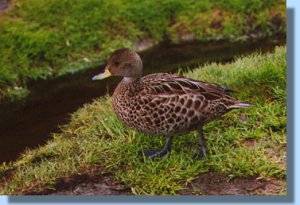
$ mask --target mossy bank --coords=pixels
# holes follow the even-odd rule
[[[128,187],[133,194],[177,194],[184,190],[186,186],[200,175],[211,172],[224,175],[232,179],[239,177],[245,178],[251,176],[266,180],[277,180],[284,183],[275,194],[286,194],[285,180],[286,176],[286,124],[287,120],[286,111],[286,47],[277,47],[274,53],[264,54],[256,54],[237,59],[232,63],[222,65],[218,64],[211,64],[183,74],[186,76],[225,85],[236,91],[234,94],[237,98],[253,103],[253,108],[233,111],[227,114],[221,119],[208,124],[204,129],[208,140],[208,156],[203,160],[194,159],[193,155],[197,152],[197,136],[195,132],[175,138],[172,153],[167,157],[157,160],[151,160],[141,157],[142,150],[154,147],[161,147],[164,142],[162,138],[147,136],[125,127],[116,117],[111,108],[111,97],[100,98],[73,113],[71,122],[63,127],[60,133],[53,134],[53,138],[45,145],[37,149],[27,151],[17,161],[0,166],[0,194],[11,194],[39,193],[45,190],[53,190],[61,179],[85,172],[96,167],[101,167],[102,171],[111,174],[113,178]]]
[[[9,96],[9,100],[17,100],[25,97],[28,93],[26,86],[31,79],[44,79],[75,72],[99,65],[102,60],[106,58],[111,51],[121,47],[135,47],[135,44],[145,39],[153,43],[159,42],[168,39],[174,42],[195,39],[204,41],[224,39],[231,40],[247,40],[247,38],[256,38],[272,36],[286,33],[285,0],[262,0],[249,1],[237,0],[233,1],[225,0],[212,1],[208,0],[197,1],[191,0],[165,0],[161,1],[115,0],[110,1],[94,0],[13,0],[8,10],[0,15],[0,102]]]

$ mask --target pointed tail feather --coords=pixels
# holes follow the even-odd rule
[[[233,105],[229,106],[230,109],[241,108],[245,108],[253,106],[254,105],[248,104],[250,103],[239,102]]]

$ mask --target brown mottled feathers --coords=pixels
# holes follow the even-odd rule
[[[168,135],[184,133],[195,129],[207,122],[222,115],[232,109],[236,104],[241,103],[226,93],[226,89],[216,84],[211,84],[186,78],[171,74],[162,73],[158,73],[145,76],[137,79],[133,82],[129,82],[124,80],[118,85],[113,96],[113,106],[119,118],[129,126],[150,134],[157,134]]]
[[[144,83],[148,85],[147,87],[144,87],[144,89],[153,94],[178,94],[194,92],[199,93],[205,94],[207,93],[219,95],[224,95],[228,94],[228,89],[226,89],[216,84],[210,84],[205,82],[199,81],[194,80],[189,78],[181,77],[177,75],[165,73],[157,73],[155,74],[151,74],[146,76],[141,79]]]

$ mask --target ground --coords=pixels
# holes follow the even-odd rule
[[[272,179],[261,179],[258,177],[239,177],[232,179],[226,175],[222,175],[218,173],[208,172],[200,175],[194,180],[190,183],[188,185],[185,189],[179,192],[179,194],[186,195],[277,195],[285,192],[286,187],[286,183],[284,180]]]
[[[239,177],[231,179],[230,177],[218,173],[208,172],[195,177],[196,178],[185,186],[178,194],[183,195],[277,195],[283,193],[286,188],[286,182],[283,180],[279,180],[275,178],[271,179],[262,179],[258,177]],[[39,192],[30,191],[23,193],[27,195],[103,195],[132,195],[130,188],[123,184],[114,180],[112,174],[103,172],[102,167],[96,167],[92,169],[89,169],[87,173],[83,173],[60,179],[56,184],[54,189],[46,189]]]
[[[112,173],[107,173],[102,170],[104,169],[98,166],[86,170],[82,173],[73,175],[68,177],[62,178],[57,182],[54,189],[46,189],[40,192],[35,192],[30,190],[23,194],[32,195],[131,195],[130,188],[129,188],[113,179]]]
[[[111,108],[111,98],[107,96],[97,99],[93,103],[87,104],[72,115],[71,122],[61,128],[61,132],[53,134],[53,138],[45,145],[33,150],[26,151],[17,161],[0,165],[0,194],[56,193],[81,194],[102,193],[148,195],[203,194],[267,194],[286,195],[286,140],[286,47],[277,47],[273,53],[259,54],[259,53],[236,59],[235,62],[222,65],[215,63],[184,73],[185,76],[221,84],[233,89],[235,98],[254,104],[251,108],[232,111],[220,119],[206,125],[204,129],[208,145],[208,154],[205,159],[200,160],[193,157],[197,151],[197,133],[191,133],[175,138],[172,153],[162,159],[152,160],[146,158],[141,155],[143,150],[162,146],[164,142],[163,138],[144,135],[126,127],[117,119]],[[95,175],[94,169],[98,170]]]

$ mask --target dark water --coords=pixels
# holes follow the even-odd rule
[[[120,79],[118,78],[112,78],[101,81],[91,81],[91,77],[100,72],[103,66],[83,72],[50,80],[31,82],[29,86],[31,93],[24,103],[0,105],[0,162],[15,160],[26,148],[33,148],[43,144],[51,137],[50,133],[59,131],[59,126],[68,122],[71,113],[75,111],[85,103],[88,103],[112,90]],[[164,72],[175,72],[180,68],[192,67],[198,65],[210,62],[225,62],[232,61],[235,57],[248,54],[255,51],[260,51],[265,52],[273,50],[275,45],[284,44],[285,40],[283,37],[278,40],[271,40],[265,39],[257,41],[249,41],[245,43],[219,42],[212,42],[208,43],[194,42],[173,45],[166,43],[160,44],[146,51],[140,53],[142,57],[144,64],[145,73]]]

